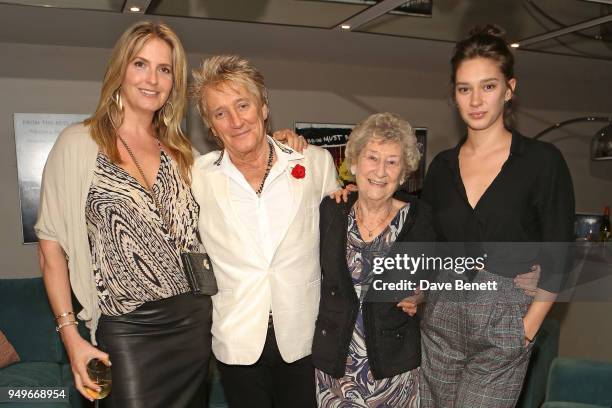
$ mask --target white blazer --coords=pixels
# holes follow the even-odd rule
[[[288,178],[292,194],[286,200],[291,213],[283,238],[273,252],[272,260],[268,261],[261,247],[251,240],[233,207],[229,194],[229,179],[220,169],[220,151],[211,152],[196,159],[192,172],[192,192],[200,206],[199,229],[204,246],[211,258],[219,289],[218,294],[212,297],[213,303],[212,348],[217,359],[226,364],[245,365],[254,364],[261,355],[267,334],[268,314],[272,310],[277,344],[284,362],[293,362],[310,354],[320,295],[319,230],[319,205],[323,197],[338,188],[336,170],[329,152],[316,146],[309,146],[302,155],[282,145],[276,144],[287,157],[287,165],[282,176]],[[296,164],[304,166],[307,174],[301,180],[292,176],[291,171]]]

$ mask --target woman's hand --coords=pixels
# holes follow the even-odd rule
[[[533,325],[529,319],[523,318],[523,324],[525,336],[525,347],[527,347],[534,339],[536,335],[539,330],[539,326]]]
[[[38,255],[46,290],[55,316],[72,311],[71,291],[68,273],[68,266],[65,253],[57,241],[40,239]],[[88,378],[86,366],[90,359],[97,358],[110,366],[109,355],[96,348],[81,337],[75,325],[66,325],[59,330],[69,358],[76,387],[83,396],[93,402],[92,396],[87,393],[87,389],[98,391],[99,387]]]
[[[525,337],[525,347],[527,347],[530,343],[534,341],[543,321],[539,321],[539,319],[533,319],[528,313],[523,319],[523,325]]]
[[[302,153],[304,149],[308,148],[308,144],[303,136],[299,136],[293,131],[289,129],[282,129],[274,132],[272,136],[274,139],[288,146],[297,152]]]
[[[532,265],[531,272],[526,273],[517,275],[514,279],[515,284],[518,288],[522,289],[528,296],[535,297],[538,288],[538,284],[540,279],[541,270],[540,265]]]
[[[94,382],[90,378],[87,373],[87,365],[89,361],[96,358],[104,362],[107,366],[111,365],[108,354],[103,352],[95,347],[90,343],[82,338],[74,326],[67,326],[62,328],[62,337],[70,362],[76,388],[87,400],[94,401],[93,395],[100,391],[100,387]]]
[[[414,295],[408,297],[399,302],[396,306],[402,309],[402,311],[412,317],[417,313],[417,308],[419,304],[423,302],[424,298],[424,294],[420,290],[416,290]]]
[[[533,341],[539,330],[546,316],[552,307],[558,294],[538,288],[535,294],[535,299],[530,305],[526,314],[523,319],[523,325],[525,336],[525,344],[526,346]]]
[[[346,202],[348,201],[348,196],[349,192],[355,192],[358,190],[356,185],[354,184],[348,184],[343,188],[331,193],[330,194],[329,196],[337,202],[335,203],[340,203],[341,201]]]

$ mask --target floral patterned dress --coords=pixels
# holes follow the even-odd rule
[[[362,311],[362,303],[372,279],[371,261],[374,257],[385,256],[396,239],[408,215],[409,205],[405,205],[396,215],[388,227],[371,242],[365,242],[359,232],[353,207],[348,218],[347,245],[346,256],[354,287],[360,301],[360,305],[349,349],[344,377],[337,379],[322,371],[316,370],[317,401],[320,408],[353,408],[357,407],[380,408],[419,408],[418,379],[418,368],[389,378],[375,380],[370,370],[365,343],[365,330]]]

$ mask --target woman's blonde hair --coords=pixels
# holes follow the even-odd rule
[[[354,128],[349,137],[346,148],[346,161],[348,166],[356,165],[361,152],[371,139],[385,143],[390,142],[399,144],[401,148],[401,161],[402,171],[400,177],[402,179],[417,169],[421,158],[421,154],[418,148],[417,141],[412,126],[406,121],[396,114],[386,112],[380,113],[372,114]]]
[[[200,68],[192,71],[193,79],[189,94],[196,104],[198,110],[204,122],[208,128],[212,130],[212,124],[209,111],[204,96],[205,88],[213,88],[225,85],[232,87],[238,84],[242,84],[250,94],[254,96],[260,107],[267,106],[269,109],[268,97],[268,93],[264,82],[264,78],[260,71],[256,68],[246,59],[237,55],[217,55],[203,60]],[[223,147],[222,142],[219,138],[214,138],[221,147]],[[267,117],[265,123],[265,131],[269,131]]]
[[[190,168],[193,163],[192,145],[181,130],[181,122],[185,115],[186,103],[187,75],[187,66],[185,52],[179,38],[167,24],[141,21],[128,28],[122,35],[114,47],[103,81],[99,103],[94,114],[84,122],[89,126],[91,135],[98,145],[101,151],[114,163],[120,162],[120,158],[116,143],[116,130],[121,126],[124,116],[119,94],[121,85],[128,65],[150,39],[157,38],[165,42],[170,46],[172,53],[173,86],[166,103],[154,114],[153,125],[161,142],[169,149],[173,157],[177,161],[180,173],[185,182],[190,183]]]

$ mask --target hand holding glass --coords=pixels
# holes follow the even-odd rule
[[[111,368],[99,359],[91,359],[87,365],[87,373],[90,378],[94,382],[100,387],[100,391],[87,388],[87,393],[96,400],[105,398],[110,392],[112,383]]]

